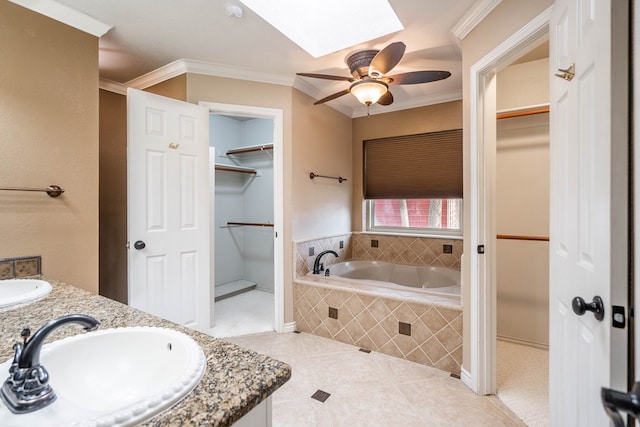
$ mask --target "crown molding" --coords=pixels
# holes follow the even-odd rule
[[[99,89],[105,90],[116,93],[122,95],[127,95],[127,86],[122,84],[108,79],[100,78],[99,81]]]
[[[370,107],[369,115],[375,115],[398,111],[432,105],[461,100],[462,98],[462,91],[435,96],[414,97],[410,101],[402,102],[395,102],[389,106],[379,106],[377,105]],[[367,108],[368,107],[364,106],[353,110],[352,118],[364,117],[368,115]]]
[[[460,45],[462,40],[490,13],[503,1],[501,0],[477,0],[474,4],[460,20],[452,27],[451,32],[458,45]]]
[[[144,89],[172,78],[187,73],[192,73],[287,86],[298,90],[315,99],[322,98],[321,90],[300,78],[292,78],[280,75],[256,72],[250,70],[193,60],[180,59],[125,83],[120,83],[101,78],[99,84],[99,88],[126,96],[127,88]],[[462,99],[462,91],[443,95],[418,97],[404,102],[395,102],[390,106],[374,106],[369,110],[372,115],[385,113],[458,100]],[[363,117],[368,115],[366,105],[355,109],[340,103],[330,101],[325,105],[351,118]]]
[[[70,7],[52,0],[9,0],[12,2],[33,11],[97,37],[100,37],[107,33],[113,26],[104,23],[90,16]]]

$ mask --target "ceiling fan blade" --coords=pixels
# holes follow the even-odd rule
[[[417,71],[413,72],[410,72],[389,76],[384,79],[389,85],[398,85],[417,84],[431,82],[445,79],[451,76],[451,73],[447,71]]]
[[[384,48],[379,52],[376,55],[371,61],[369,69],[369,76],[376,78],[387,73],[398,64],[404,54],[406,46],[403,42],[394,42]]]
[[[391,92],[389,91],[388,91],[376,102],[380,105],[386,106],[392,104],[394,100],[394,98]]]
[[[315,102],[314,101],[314,105],[316,105],[324,103],[342,96],[350,93],[350,89],[348,88],[344,90],[333,94],[326,97]]]
[[[316,78],[321,79],[331,80],[346,81],[353,82],[356,80],[355,79],[351,77],[347,77],[330,75],[321,74],[309,73],[295,73],[300,76]]]

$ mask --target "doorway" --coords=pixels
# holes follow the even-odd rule
[[[282,174],[282,111],[257,107],[201,102],[210,112],[210,127],[211,213],[210,233],[211,251],[211,335],[219,338],[271,331],[281,332],[284,326],[283,311],[283,246],[281,230],[283,226]]]
[[[495,215],[496,155],[497,110],[496,103],[496,73],[524,55],[547,42],[548,38],[551,9],[548,9],[470,68],[471,85],[470,96],[471,117],[470,130],[471,138],[477,142],[471,145],[471,189],[470,194],[471,220],[469,226],[469,240],[472,248],[482,247],[484,255],[470,254],[470,282],[475,285],[470,287],[470,367],[464,369],[461,376],[466,385],[480,395],[496,394],[496,257],[491,255],[496,253],[497,238]]]
[[[548,41],[496,73],[496,189],[495,196],[496,238],[496,396],[528,425],[548,425],[549,269],[549,141],[549,56]]]

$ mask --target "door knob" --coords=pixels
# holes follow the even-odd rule
[[[637,418],[640,413],[640,383],[636,382],[629,393],[625,393],[603,387],[601,390],[601,399],[606,412],[615,427],[624,427],[625,423],[619,411],[630,414]]]
[[[601,322],[604,318],[604,305],[602,299],[598,296],[594,296],[593,301],[587,304],[582,297],[577,296],[572,301],[572,308],[575,314],[580,315],[584,315],[586,311],[590,311],[594,313],[594,317]]]
[[[140,240],[139,240],[134,243],[134,248],[138,250],[141,250],[145,248],[146,246],[145,242]]]

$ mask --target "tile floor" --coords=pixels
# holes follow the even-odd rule
[[[365,353],[353,346],[324,338],[302,333],[276,334],[272,332],[227,338],[227,340],[287,362],[292,366],[292,378],[273,395],[273,426],[332,426],[407,426],[526,426],[523,422],[514,414],[495,396],[481,397],[474,394],[459,380],[440,370],[375,352]],[[310,398],[318,389],[331,394],[324,403]]]

